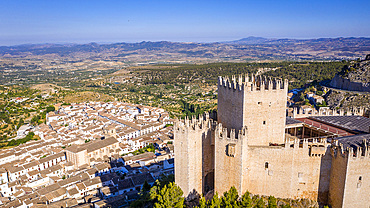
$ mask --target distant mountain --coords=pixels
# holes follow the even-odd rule
[[[269,40],[269,39],[261,37],[259,37],[249,36],[251,37],[243,38],[239,40],[225,42],[223,43],[232,44],[247,44],[245,45],[252,44],[259,44],[264,43]]]
[[[83,44],[40,44],[30,45],[4,46],[0,47],[0,57],[11,58],[67,58],[86,59],[90,58],[99,59],[107,59],[126,62],[152,62],[166,63],[168,61],[212,62],[229,61],[240,62],[258,60],[329,60],[356,59],[370,54],[370,38],[331,38],[309,39],[302,40],[298,39],[270,39],[259,37],[249,37],[238,40],[218,43],[189,43],[164,41],[154,42],[124,43],[102,44],[95,43]]]

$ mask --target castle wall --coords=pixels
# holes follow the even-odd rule
[[[218,107],[217,118],[219,123],[222,123],[223,127],[228,129],[232,129],[241,130],[243,126],[244,121],[243,115],[244,111],[243,110],[244,90],[229,88],[228,86],[222,85],[219,82],[218,89]]]
[[[214,138],[214,131],[212,131],[212,128],[207,128],[203,134],[202,135],[202,147],[203,151],[202,156],[202,172],[203,186],[202,191],[203,193],[207,193],[209,191],[214,189],[214,156],[215,146],[213,138]]]
[[[279,143],[279,144],[284,142],[285,128],[286,116],[285,109],[286,111],[287,94],[287,90],[263,90],[259,91],[247,91],[244,93],[243,114],[244,119],[243,126],[248,126],[248,141],[249,145],[267,145],[270,143]]]
[[[353,207],[366,208],[370,206],[370,191],[370,175],[369,171],[370,163],[370,159],[368,153],[363,156],[359,155],[354,156],[352,151],[341,154],[338,150],[338,153],[333,156],[332,165],[332,171],[330,181],[330,187],[329,202],[333,208],[349,207]]]
[[[249,76],[243,80],[240,76],[238,83],[234,76],[232,80],[221,78],[219,78],[218,87],[218,122],[222,123],[223,126],[229,129],[241,130],[243,126],[248,126],[248,141],[250,145],[267,145],[270,143],[284,143],[284,134],[286,115],[286,110],[288,83],[287,81],[283,82],[280,80],[268,80],[264,78],[252,76],[252,77],[249,83]]]
[[[327,204],[331,204],[333,208],[340,207],[369,207],[370,189],[369,156],[368,151],[355,153],[351,150],[344,155],[343,150],[337,151],[338,140],[329,145],[325,139],[295,140],[285,139],[285,123],[286,95],[289,83],[278,80],[271,81],[260,77],[252,76],[251,81],[247,76],[244,81],[240,76],[238,82],[234,76],[230,79],[219,78],[218,89],[218,123],[201,116],[199,120],[194,119],[176,122],[174,127],[175,165],[175,181],[183,191],[185,196],[195,190],[202,195],[213,189],[221,195],[233,185],[241,195],[247,191],[254,194],[271,195],[281,198],[306,198]],[[349,144],[354,142],[353,138],[348,138],[342,143]],[[301,113],[295,110],[294,115],[298,115]],[[343,116],[344,111],[338,113]],[[363,146],[368,149],[364,141]]]
[[[272,147],[249,146],[248,151],[248,157],[243,159],[246,165],[243,171],[247,175],[244,188],[241,192],[249,191],[254,194],[269,195],[282,198],[294,198],[292,199],[305,198],[326,202],[329,190],[330,166],[331,155],[326,153],[328,151],[326,147],[310,147],[306,144],[301,147],[296,143],[291,146],[288,143],[287,147],[280,147],[270,146]]]
[[[213,171],[213,148],[211,145],[211,137],[210,122],[209,120],[205,121],[200,118],[200,121],[193,119],[193,121],[177,122],[174,129],[174,137],[175,135],[174,145],[176,158],[175,163],[175,183],[183,190],[185,197],[195,189],[199,194],[203,194],[203,189],[206,184],[203,178],[208,173]],[[213,183],[213,176],[210,181]]]
[[[230,189],[231,186],[235,186],[239,193],[241,193],[242,187],[242,183],[244,175],[242,174],[243,166],[242,158],[244,158],[246,152],[243,148],[247,146],[242,143],[246,143],[246,139],[241,133],[236,139],[235,131],[231,131],[229,136],[227,136],[227,129],[222,127],[222,125],[219,125],[215,132],[215,188],[214,190],[220,194],[222,194]]]
[[[370,161],[368,156],[364,157],[360,156],[356,157],[350,157],[349,158],[347,170],[346,181],[344,193],[343,207],[351,207],[366,208],[370,207],[370,176],[369,169],[370,165]],[[361,181],[360,179],[361,176]]]

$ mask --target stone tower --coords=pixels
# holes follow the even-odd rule
[[[247,151],[248,145],[262,145],[267,146],[271,143],[284,143],[286,97],[288,85],[287,81],[283,82],[277,79],[271,80],[260,76],[252,75],[251,77],[247,76],[243,79],[240,75],[237,81],[234,76],[230,79],[220,77],[218,83],[218,122],[209,119],[209,115],[202,116],[198,119],[193,118],[182,121],[176,122],[174,129],[174,133],[175,139],[174,144],[176,157],[175,164],[175,181],[183,189],[185,196],[195,190],[201,194],[213,189],[221,193],[233,185],[240,190],[245,190],[247,178],[245,171],[243,172],[247,155]]]
[[[175,122],[174,128],[175,166],[175,181],[187,196],[192,193],[206,194],[211,190],[220,195],[234,186],[240,194],[249,191],[254,194],[284,198],[298,199],[305,198],[327,204],[328,202],[334,207],[369,207],[369,158],[370,134],[360,134],[341,138],[337,140],[332,140],[330,144],[326,138],[319,137],[301,138],[290,135],[285,135],[286,121],[286,105],[288,85],[287,80],[272,79],[253,75],[244,77],[218,78],[218,114],[217,121],[210,119],[208,113],[198,119],[194,118]]]
[[[219,77],[218,84],[218,122],[222,123],[223,127],[230,129],[235,129],[237,133],[246,125],[248,129],[248,145],[267,145],[270,143],[284,143],[284,134],[285,128],[288,82],[287,80],[283,81],[279,79],[272,79],[255,75],[245,77],[239,76],[237,80],[234,75],[231,79]]]
[[[212,130],[215,123],[209,119],[209,115],[206,114],[198,119],[192,118],[191,120],[187,119],[175,123],[174,130],[174,137],[175,135],[174,145],[176,157],[175,164],[175,181],[182,189],[185,195],[187,195],[195,190],[201,194],[213,189],[214,171],[214,143],[212,139]]]

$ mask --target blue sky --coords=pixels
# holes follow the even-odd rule
[[[234,40],[250,36],[255,36],[271,38],[300,38],[341,37],[370,37],[370,0],[356,0],[346,1],[338,0],[304,1],[276,0],[268,1],[262,0],[250,1],[246,0],[234,1],[201,0],[195,1],[170,0],[166,1],[154,0],[108,0],[102,1],[60,0],[0,0],[0,45],[12,45],[30,43],[77,43],[100,42],[126,42],[157,41],[162,40],[188,42],[208,42]]]

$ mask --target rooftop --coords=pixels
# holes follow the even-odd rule
[[[351,147],[356,150],[360,147],[363,147],[363,141],[366,140],[368,145],[370,142],[370,134],[359,134],[361,135],[356,135],[344,137],[341,137],[337,138],[339,143],[342,144],[344,149],[348,148],[346,147]]]
[[[370,123],[370,118],[368,118],[360,116],[313,116],[309,118],[319,121],[336,126],[359,133],[370,133],[369,131]]]

